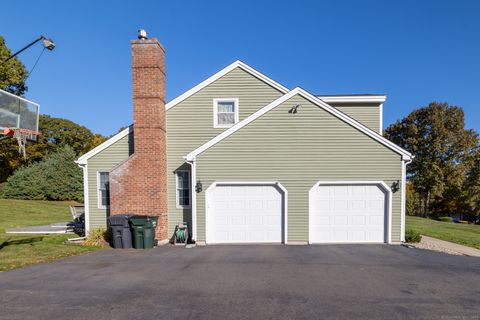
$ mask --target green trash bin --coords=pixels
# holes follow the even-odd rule
[[[133,243],[133,247],[137,249],[148,249],[154,247],[155,237],[155,231],[157,224],[157,217],[144,216],[140,216],[136,216],[130,217],[129,221],[133,232],[133,238],[132,236]]]

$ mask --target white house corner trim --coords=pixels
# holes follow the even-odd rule
[[[383,135],[383,103],[379,105],[379,134],[382,135]]]
[[[82,169],[83,170],[83,174],[84,202],[85,222],[85,233],[86,237],[89,233],[90,229],[90,217],[89,202],[89,198],[88,177],[88,164],[84,164],[86,165],[79,165]]]
[[[197,237],[197,196],[195,188],[196,184],[196,159],[194,159],[186,162],[191,166],[190,175],[190,179],[191,201],[191,208],[190,206],[192,218],[191,219],[192,223],[191,228],[191,234],[192,240],[196,241]]]

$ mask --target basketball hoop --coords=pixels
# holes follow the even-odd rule
[[[8,138],[15,138],[18,143],[19,152],[26,159],[26,152],[25,150],[27,141],[36,141],[40,133],[39,130],[39,110],[40,106],[36,103],[21,97],[0,89],[0,140]]]
[[[3,134],[5,138],[11,137],[16,139],[17,140],[19,153],[26,159],[26,150],[27,140],[36,141],[38,136],[40,135],[40,132],[26,129],[18,128],[6,128],[3,130]]]

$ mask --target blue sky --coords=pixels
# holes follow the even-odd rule
[[[167,52],[167,100],[171,100],[235,60],[241,60],[289,88],[300,86],[314,94],[383,93],[389,95],[384,110],[384,127],[403,117],[411,111],[432,101],[445,101],[465,108],[467,127],[480,131],[479,101],[477,95],[480,90],[480,1],[237,1],[46,1],[9,1],[0,18],[0,34],[6,38],[7,45],[15,51],[42,34],[53,39],[58,47],[52,52],[45,52],[28,82],[27,97],[41,104],[41,112],[69,119],[86,126],[94,132],[109,135],[132,122],[131,77],[131,56],[129,40],[135,38],[137,29],[142,28],[162,42]],[[38,45],[19,56],[29,70],[32,66],[42,47]]]

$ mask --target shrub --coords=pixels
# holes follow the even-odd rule
[[[413,187],[411,183],[407,183],[406,192],[406,214],[410,216],[414,216],[420,213],[420,202],[419,198],[418,193],[414,192]]]
[[[459,220],[459,223],[464,224],[468,224],[468,221],[463,220]]]
[[[446,216],[442,217],[439,217],[438,220],[444,222],[451,222],[454,220],[450,217]]]
[[[33,200],[70,200],[83,201],[83,191],[82,174],[81,170],[74,162],[76,155],[73,148],[66,146],[58,152],[47,156],[41,161],[17,170],[13,175],[8,178],[2,189],[1,195],[6,198]]]
[[[105,229],[101,228],[97,228],[99,229],[94,229],[90,231],[88,236],[84,242],[83,241],[83,245],[88,246],[96,246],[105,247],[109,246],[108,236],[108,232]]]
[[[420,232],[410,229],[406,229],[405,240],[406,242],[411,243],[417,243],[421,241],[421,236]]]

